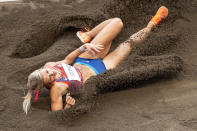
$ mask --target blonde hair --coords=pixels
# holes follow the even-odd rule
[[[28,91],[27,95],[24,97],[23,105],[23,109],[26,114],[27,114],[30,108],[31,104],[31,100],[33,92],[33,90],[40,90],[44,85],[43,79],[41,73],[40,74],[41,69],[40,69],[33,71],[28,77],[27,85]]]

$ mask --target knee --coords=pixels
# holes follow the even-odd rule
[[[118,27],[123,28],[123,23],[121,19],[117,17],[112,19],[116,24]]]

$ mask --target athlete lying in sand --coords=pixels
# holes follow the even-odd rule
[[[80,47],[72,52],[61,61],[55,62],[49,62],[45,64],[43,68],[36,70],[29,75],[27,85],[28,89],[28,93],[25,97],[23,104],[23,110],[27,113],[30,108],[32,95],[35,90],[35,101],[37,100],[40,90],[45,87],[50,89],[51,105],[51,110],[54,111],[60,110],[72,107],[75,103],[75,99],[71,97],[69,92],[76,92],[80,90],[83,86],[87,79],[93,76],[114,68],[120,64],[130,53],[132,48],[132,43],[142,43],[147,37],[155,26],[159,24],[162,20],[166,18],[168,14],[168,9],[163,6],[159,8],[156,14],[151,20],[145,28],[134,34],[127,40],[119,45],[114,51],[108,54],[112,41],[116,37],[123,27],[123,24],[120,18],[113,18],[105,21],[98,25],[90,31],[86,32],[77,32],[77,35],[84,44]],[[63,108],[63,103],[62,96],[66,94],[66,104]],[[73,66],[69,65],[72,64]]]

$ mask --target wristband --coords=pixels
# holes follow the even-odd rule
[[[79,48],[81,52],[85,52],[86,50],[86,48],[85,48],[82,46]]]

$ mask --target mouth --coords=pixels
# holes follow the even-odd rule
[[[52,77],[51,75],[51,80],[50,80],[52,84],[55,80],[56,81],[57,78],[55,73]]]

